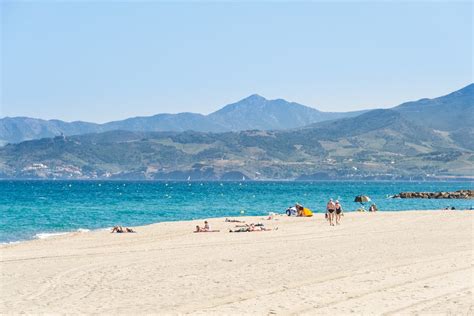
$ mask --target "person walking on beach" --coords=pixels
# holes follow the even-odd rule
[[[327,204],[327,208],[326,206],[329,221],[330,225],[330,226],[334,226],[334,222],[333,224],[335,212],[336,207],[335,204],[331,198]]]
[[[341,216],[343,216],[343,212],[342,207],[338,200],[336,200],[335,205],[335,211],[336,225],[338,225],[340,224]]]

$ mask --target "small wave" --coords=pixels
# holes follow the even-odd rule
[[[91,230],[83,228],[80,228],[75,231],[64,232],[50,233],[39,233],[34,236],[35,239],[45,239],[53,237],[65,235],[75,233],[73,232],[85,233],[83,232],[88,232]]]
[[[8,242],[0,242],[0,245],[8,245],[17,244],[21,242],[22,241],[10,241]]]
[[[39,233],[34,236],[36,240],[37,239],[45,239],[57,236],[65,235],[71,233],[69,232],[64,232],[60,233]]]

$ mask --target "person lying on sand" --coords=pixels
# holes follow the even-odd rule
[[[234,229],[235,230],[229,229],[229,232],[249,232],[249,228],[247,227],[240,227],[242,228]]]
[[[250,225],[249,230],[250,232],[257,231],[270,231],[273,229],[267,228],[266,228],[263,226]]]
[[[253,224],[250,224],[245,227],[241,227],[237,229],[234,230],[230,229],[229,232],[253,232],[266,231],[270,231],[273,229],[265,228],[262,224],[261,226],[257,226]],[[274,229],[277,230],[278,230],[278,228]]]
[[[235,227],[249,227],[253,225],[254,226],[264,226],[264,224],[259,222],[260,223],[253,224],[255,223],[247,224],[239,225],[235,225]]]
[[[112,233],[137,233],[131,228],[125,227],[125,228],[121,226],[114,226],[111,232]]]
[[[226,222],[234,222],[241,223],[245,223],[245,221],[242,221],[234,219],[230,219],[226,218],[225,221]]]
[[[201,227],[198,225],[196,226],[196,230],[194,231],[195,233],[200,232],[219,232],[219,230],[211,230],[209,223],[206,221],[204,221],[204,225],[205,226]]]

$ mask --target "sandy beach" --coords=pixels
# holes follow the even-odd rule
[[[410,211],[404,212],[346,213],[341,226],[330,227],[321,213],[312,218],[293,218],[278,216],[273,220],[263,220],[258,217],[239,218],[248,222],[264,222],[268,228],[279,228],[270,232],[228,233],[234,224],[225,222],[223,218],[210,220],[213,229],[221,229],[218,233],[192,233],[193,227],[203,221],[162,223],[136,228],[137,234],[112,234],[106,231],[95,231],[1,246],[1,297],[0,314],[42,313],[90,314],[94,313],[219,314],[329,314],[370,313],[374,314],[439,313],[473,314],[473,211]]]

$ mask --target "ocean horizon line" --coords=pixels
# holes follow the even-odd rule
[[[221,182],[230,183],[235,183],[252,182],[256,183],[277,182],[285,182],[306,183],[317,182],[317,183],[326,182],[381,182],[385,183],[390,182],[394,182],[398,183],[403,182],[409,183],[424,182],[465,182],[469,183],[474,182],[474,176],[472,177],[451,178],[435,179],[412,179],[414,180],[406,179],[317,179],[313,180],[295,179],[266,179],[262,180],[256,179],[234,180],[228,180],[208,179],[204,180],[194,179],[189,180],[177,179],[168,179],[170,180],[162,179],[106,179],[108,178],[100,179],[50,179],[26,178],[0,178],[0,182],[20,182],[24,181],[47,182],[144,182],[148,183],[155,182],[165,182],[188,183],[196,183],[200,182],[205,183],[217,183]]]

